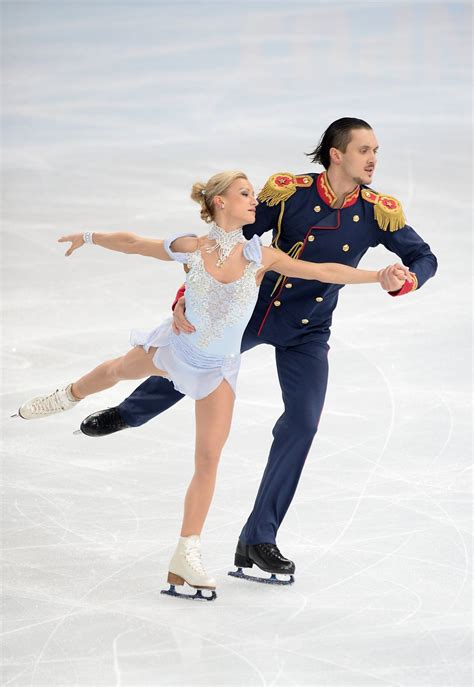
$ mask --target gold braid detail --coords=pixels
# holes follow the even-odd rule
[[[272,245],[276,248],[278,248],[278,241],[281,233],[282,223],[283,216],[285,207],[285,201],[282,201],[281,206],[281,208],[277,224],[277,233],[275,237],[272,242]]]
[[[295,259],[298,259],[302,248],[305,242],[299,241],[293,245],[287,253],[288,256]],[[285,275],[280,275],[277,280],[273,289],[271,293],[271,298],[279,287],[284,279],[286,279]]]

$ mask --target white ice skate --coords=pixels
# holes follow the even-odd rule
[[[169,565],[168,579],[167,580],[170,585],[169,590],[164,590],[160,593],[183,598],[203,600],[214,600],[217,596],[215,591],[216,585],[215,579],[208,575],[203,566],[201,559],[200,537],[197,535],[193,535],[186,537],[180,537],[178,544]],[[176,592],[175,587],[186,584],[197,589],[196,593],[192,595]],[[203,589],[212,591],[210,596],[201,594]]]
[[[64,387],[60,388],[48,395],[39,396],[31,399],[22,404],[19,409],[17,415],[13,415],[12,417],[18,416],[26,420],[42,418],[71,409],[81,401],[74,398],[71,391],[72,383]]]

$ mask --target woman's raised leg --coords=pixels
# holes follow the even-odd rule
[[[150,348],[147,353],[141,346],[132,349],[125,355],[101,364],[75,382],[64,387],[58,388],[52,393],[30,399],[19,408],[18,415],[24,419],[35,419],[49,416],[72,408],[81,400],[89,395],[114,386],[118,381],[128,379],[139,379],[154,375],[166,375],[166,372],[156,368],[153,363],[153,358],[156,348]]]
[[[141,379],[153,375],[166,375],[165,371],[157,369],[153,362],[153,357],[157,349],[153,346],[147,353],[140,345],[131,349],[124,356],[104,362],[76,381],[72,383],[71,392],[76,399],[80,400],[90,395],[114,386],[118,382],[124,380]]]

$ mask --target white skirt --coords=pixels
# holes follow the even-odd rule
[[[172,318],[170,317],[156,328],[150,331],[132,330],[130,336],[130,342],[132,346],[142,346],[147,353],[150,347],[158,347],[153,359],[153,364],[159,369],[166,372],[166,377],[171,380],[176,390],[196,400],[204,398],[213,392],[223,380],[227,380],[235,395],[237,378],[240,365],[240,356],[219,356],[207,354],[200,349],[189,344],[186,340],[186,334],[176,335],[172,330]]]

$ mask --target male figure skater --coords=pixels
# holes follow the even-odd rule
[[[338,262],[356,267],[368,248],[383,244],[388,250],[397,254],[410,271],[411,281],[402,282],[394,276],[394,267],[384,269],[382,287],[392,296],[400,296],[419,289],[437,270],[437,261],[430,248],[414,230],[406,224],[401,205],[395,198],[377,193],[370,188],[377,160],[378,144],[372,127],[363,120],[346,117],[334,122],[327,128],[315,150],[309,154],[312,162],[323,164],[324,172],[298,175],[278,173],[269,178],[260,194],[255,223],[243,228],[246,238],[273,231],[272,245],[294,257],[317,262]],[[267,572],[293,575],[296,565],[281,554],[276,544],[276,535],[293,497],[308,453],[317,430],[326,392],[328,369],[327,353],[333,312],[336,307],[341,286],[288,278],[271,271],[264,276],[255,310],[242,339],[242,352],[262,343],[273,345],[285,409],[273,428],[273,442],[253,509],[239,536],[234,564],[240,568],[256,566]],[[119,405],[90,415],[81,424],[82,431],[90,436],[101,436],[127,428],[142,425],[184,397],[163,377],[150,377]],[[194,328],[184,317],[184,305],[181,297],[175,307],[175,322],[183,336]]]

